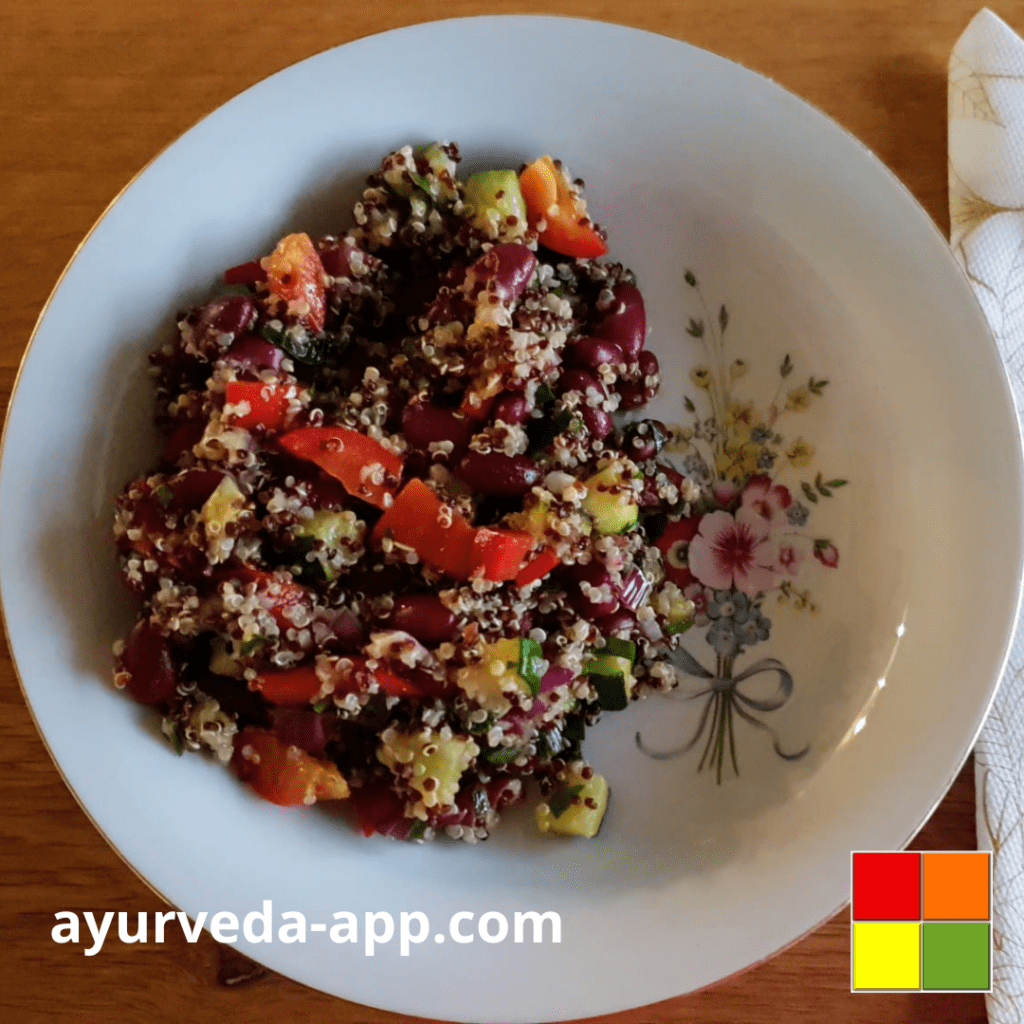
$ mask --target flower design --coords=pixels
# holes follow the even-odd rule
[[[697,771],[713,766],[720,784],[727,755],[735,774],[739,773],[734,732],[737,717],[767,732],[778,757],[788,760],[800,759],[809,748],[789,752],[761,716],[779,710],[793,694],[793,678],[780,661],[766,656],[743,667],[738,660],[752,647],[770,640],[772,621],[762,609],[770,598],[779,606],[813,615],[818,609],[809,590],[796,585],[799,577],[817,563],[831,570],[839,566],[839,551],[832,542],[804,532],[811,515],[848,481],[801,473],[818,456],[814,445],[801,436],[787,437],[785,423],[822,397],[830,381],[808,376],[802,384],[790,380],[796,368],[788,354],[781,360],[775,395],[767,405],[733,392],[750,380],[749,363],[726,352],[725,334],[730,318],[724,305],[712,316],[693,273],[687,271],[683,280],[696,294],[705,316],[690,318],[687,333],[704,348],[702,363],[691,372],[691,381],[703,393],[684,401],[693,418],[693,427],[672,426],[670,451],[679,451],[687,473],[703,490],[671,516],[659,540],[666,590],[678,586],[689,613],[715,655],[714,668],[706,667],[681,641],[674,651],[680,672],[703,681],[703,690],[675,695],[681,699],[706,701],[691,740],[671,751],[650,751],[637,733],[637,746],[654,759],[683,755],[707,736]],[[745,692],[744,681],[768,673],[778,677],[778,690],[772,698]]]
[[[769,524],[759,513],[750,508],[742,507],[734,515],[721,510],[709,513],[701,519],[697,534],[689,543],[689,567],[694,576],[703,583],[719,591],[734,587],[743,593],[752,595],[770,588],[774,582],[776,550],[771,541]]]

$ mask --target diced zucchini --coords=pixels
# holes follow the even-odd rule
[[[609,793],[607,782],[602,776],[595,774],[589,779],[584,779],[580,771],[570,770],[563,785],[553,791],[546,802],[537,807],[535,815],[538,828],[542,832],[591,838],[597,834],[607,808]],[[595,806],[590,808],[586,802],[589,798]]]
[[[426,726],[413,732],[400,731],[393,727],[386,729],[381,736],[382,741],[377,751],[378,760],[389,768],[412,789],[419,793],[424,808],[451,806],[455,801],[461,777],[479,753],[479,748],[471,737],[454,735],[446,739],[437,731]]]
[[[531,665],[540,654],[539,645],[527,638],[519,639],[506,639],[487,645],[482,660],[459,670],[456,679],[457,685],[483,708],[499,716],[509,710],[512,705],[509,695],[518,698],[535,697],[539,684],[535,668],[531,676]]]
[[[227,525],[238,519],[245,506],[245,498],[232,476],[225,475],[203,506],[200,515],[200,520],[204,523],[208,538],[219,538],[225,536]]]
[[[527,212],[516,172],[512,170],[495,170],[473,173],[468,179],[465,189],[465,201],[474,208],[473,225],[492,239],[516,240],[523,237],[527,228]],[[509,224],[509,218],[515,218],[513,223]]]
[[[362,521],[350,510],[341,511],[317,510],[312,518],[292,527],[292,536],[299,541],[323,541],[326,559],[321,563],[324,578],[329,582],[338,576],[338,569],[327,561],[341,549],[348,551],[361,544],[366,531],[366,524]],[[355,556],[359,552],[353,552],[353,557],[345,559],[346,564],[355,560]]]
[[[626,532],[638,522],[639,505],[634,502],[635,493],[630,485],[633,478],[633,464],[626,460],[618,459],[586,480],[587,494],[582,503],[584,508],[593,518],[595,530],[603,534],[617,534]]]
[[[429,164],[433,180],[431,184],[436,186],[430,190],[437,200],[444,202],[452,202],[458,196],[454,184],[456,177],[456,164],[450,157],[440,142],[433,142],[424,150],[422,154]]]
[[[589,682],[595,687],[602,708],[610,711],[623,709],[628,705],[634,682],[632,671],[632,661],[625,657],[602,652],[592,661],[586,664],[584,670]]]

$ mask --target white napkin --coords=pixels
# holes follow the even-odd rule
[[[1007,367],[1019,414],[1024,410],[1024,41],[990,10],[981,9],[956,43],[949,64],[949,190],[952,246],[986,314]],[[1024,1015],[1024,623],[1019,623],[1004,676],[975,750],[978,847],[993,851],[993,990],[987,1001],[992,1024],[1018,1024]]]

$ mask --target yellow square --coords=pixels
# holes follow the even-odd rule
[[[853,990],[915,990],[921,987],[920,940],[920,922],[854,922],[852,940]]]

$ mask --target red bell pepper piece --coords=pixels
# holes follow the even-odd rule
[[[309,236],[303,232],[286,236],[280,241],[272,254],[260,261],[261,268],[266,272],[267,286],[271,294],[288,306],[284,314],[288,320],[301,323],[315,332],[323,330],[326,316],[326,299],[323,264]]]
[[[258,381],[233,381],[227,383],[225,390],[226,402],[231,405],[237,405],[243,401],[249,404],[251,410],[247,413],[230,415],[229,422],[233,425],[249,430],[256,426],[264,426],[269,432],[281,429],[288,420],[290,403],[299,393],[299,386],[291,384],[269,384]]]
[[[543,219],[547,227],[539,236],[540,243],[558,253],[573,257],[597,257],[607,254],[607,245],[589,221],[576,196],[549,156],[544,156],[525,168],[519,179],[520,187],[527,206],[529,220],[532,227]]]
[[[530,560],[515,577],[517,587],[523,587],[545,576],[560,564],[560,560],[553,550],[546,548],[540,552]]]
[[[376,441],[357,431],[341,427],[307,427],[288,432],[279,438],[280,445],[295,456],[314,463],[341,483],[348,493],[380,508],[386,509],[401,480],[404,459]]]
[[[224,282],[229,285],[249,285],[264,281],[267,277],[267,273],[263,268],[260,260],[255,260],[227,269],[224,274]]]
[[[310,703],[318,694],[323,686],[316,674],[315,665],[307,664],[292,668],[263,672],[250,682],[249,687],[261,693],[265,699],[274,704],[300,706]]]
[[[408,482],[379,520],[371,535],[372,542],[379,547],[385,536],[414,550],[423,562],[438,570],[458,579],[468,579],[473,569],[473,555],[475,530],[465,518],[450,508],[442,513],[443,503],[422,480],[414,479]]]
[[[334,764],[313,757],[286,744],[271,732],[254,728],[246,728],[236,735],[231,765],[237,776],[252,787],[261,797],[278,805],[293,806],[312,803],[319,799],[345,799],[349,794],[349,787]]]
[[[474,538],[473,561],[474,569],[482,566],[484,578],[491,581],[500,582],[515,578],[522,567],[524,559],[535,544],[535,539],[532,534],[522,531],[500,529],[478,528]]]
[[[379,667],[373,670],[373,675],[383,692],[391,696],[400,697],[418,697],[423,695],[422,691],[413,683]]]

